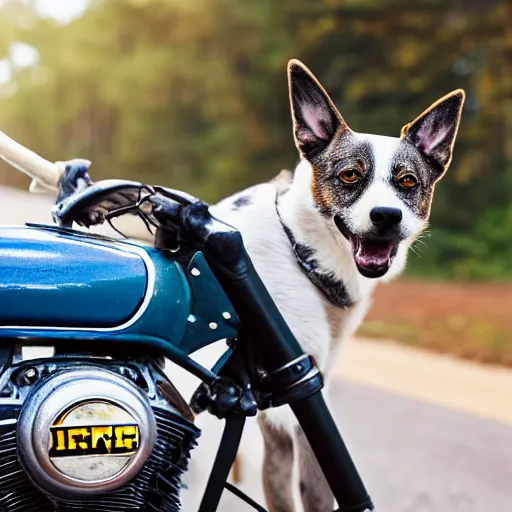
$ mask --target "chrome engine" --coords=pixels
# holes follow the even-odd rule
[[[180,510],[181,477],[187,468],[190,450],[194,447],[200,432],[194,425],[192,412],[158,365],[141,361],[117,361],[109,358],[57,357],[19,362],[3,372],[0,378],[0,512],[63,512],[79,510],[113,512],[136,511],[174,512]]]

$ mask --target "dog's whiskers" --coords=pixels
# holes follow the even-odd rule
[[[420,251],[418,245],[420,244],[426,248],[428,248],[428,247],[427,243],[422,239],[424,238],[432,236],[431,235],[430,231],[426,231],[424,232],[419,234],[410,246],[411,250],[419,257],[421,257]]]
[[[421,257],[421,255],[416,249],[413,244],[412,246],[411,244],[410,248],[411,250],[416,256]]]

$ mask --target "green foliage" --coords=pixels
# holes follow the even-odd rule
[[[29,2],[5,1],[0,9],[0,58],[9,55],[9,44],[18,40],[34,46],[41,56],[37,66],[14,67],[13,80],[0,86],[0,129],[53,161],[79,156],[92,159],[94,179],[120,176],[182,188],[212,201],[248,185],[267,180],[283,168],[292,168],[297,158],[292,138],[285,69],[288,58],[300,58],[318,75],[351,126],[358,131],[397,135],[401,127],[441,96],[455,88],[464,87],[469,95],[451,170],[438,187],[432,218],[432,237],[424,239],[429,249],[418,244],[419,259],[412,254],[409,273],[465,279],[512,277],[508,264],[512,249],[508,234],[512,232],[511,181],[512,171],[512,5],[506,0],[420,0],[293,0],[246,2],[239,0],[92,0],[84,15],[64,25],[36,14]],[[0,181],[26,185],[6,169],[0,166]]]

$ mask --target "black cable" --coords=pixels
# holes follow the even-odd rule
[[[243,416],[232,416],[227,418],[221,440],[214,463],[198,512],[212,512],[217,510],[220,499],[231,468],[237,453],[245,422],[246,418]]]
[[[242,491],[227,481],[225,484],[225,488],[252,507],[258,512],[269,512],[262,507]]]

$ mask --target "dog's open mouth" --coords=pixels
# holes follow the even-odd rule
[[[341,218],[335,216],[335,223],[342,234],[348,239],[351,244],[356,265],[360,273],[364,276],[370,278],[376,278],[381,277],[386,274],[390,267],[398,248],[398,241],[390,239],[355,235],[349,230]]]

